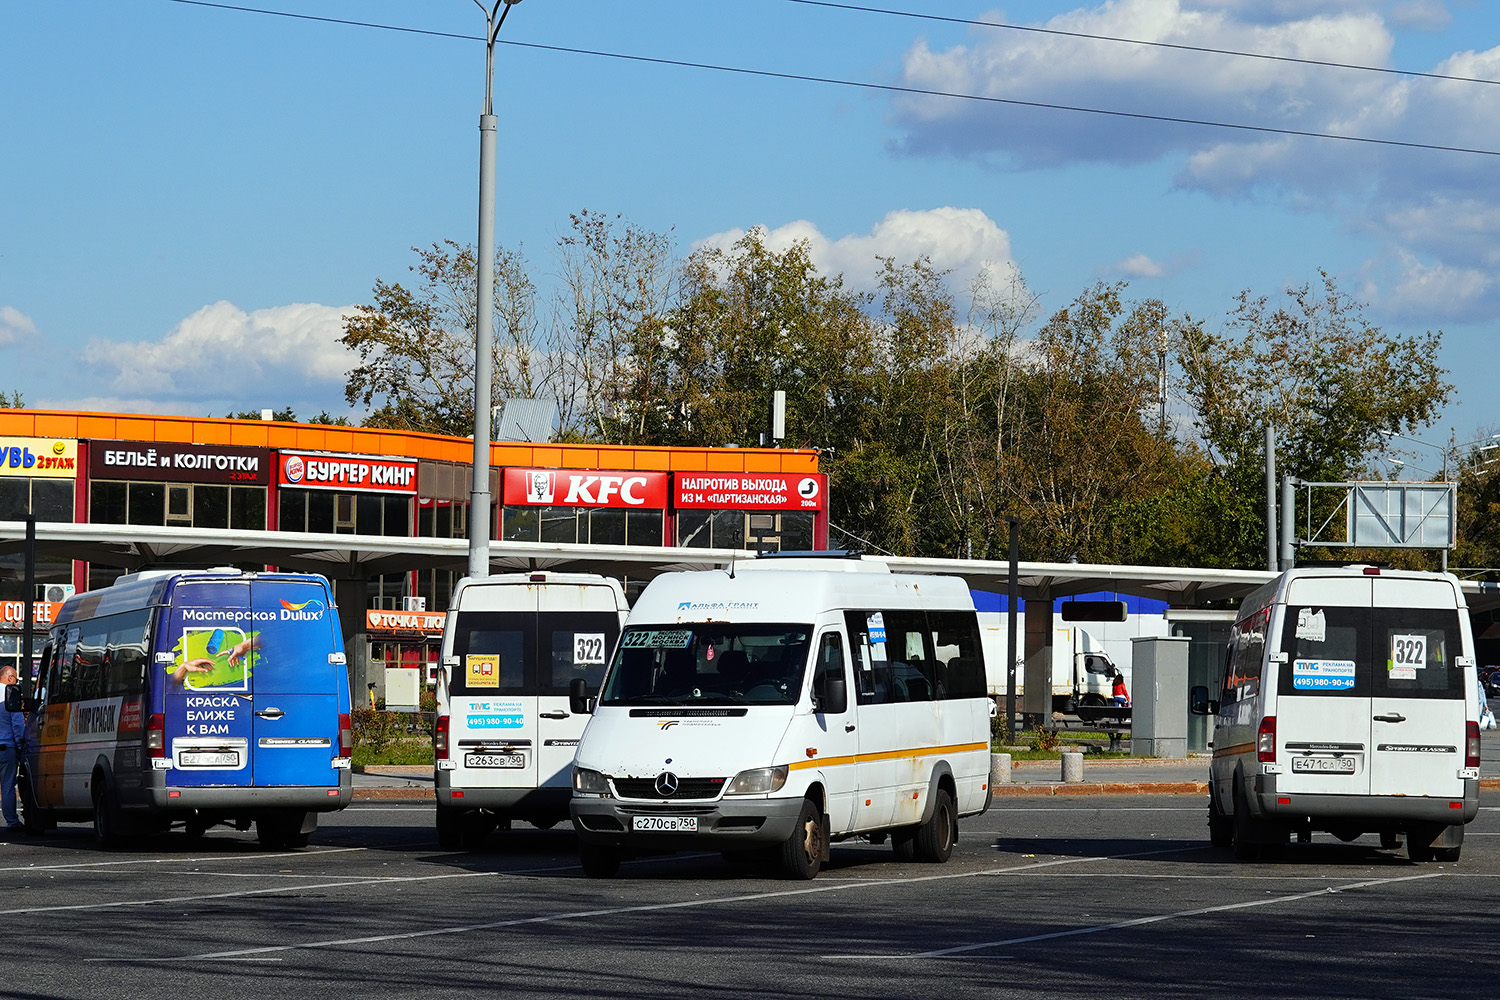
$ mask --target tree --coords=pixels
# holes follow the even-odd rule
[[[25,406],[24,397],[22,393],[18,391],[12,391],[7,394],[4,390],[0,390],[0,408],[17,409],[23,409]]]
[[[358,306],[353,314],[344,317],[346,331],[340,342],[356,351],[360,361],[349,373],[344,390],[347,402],[370,409],[364,425],[465,436],[472,433],[477,282],[475,249],[450,240],[424,249],[413,248],[420,261],[410,269],[420,277],[416,290],[377,279],[371,304]],[[495,396],[532,397],[548,379],[556,356],[537,341],[536,292],[521,254],[502,248],[495,253],[495,325],[492,356]]]
[[[1200,323],[1187,323],[1178,342],[1184,389],[1194,411],[1194,422],[1213,467],[1231,488],[1253,498],[1263,483],[1265,426],[1275,426],[1279,471],[1309,482],[1334,482],[1360,478],[1368,455],[1384,446],[1380,431],[1412,432],[1429,422],[1450,397],[1453,388],[1436,360],[1442,333],[1411,336],[1390,335],[1365,320],[1361,305],[1340,292],[1333,277],[1320,270],[1320,284],[1287,288],[1282,305],[1242,291],[1223,333],[1213,333]],[[1230,555],[1230,565],[1258,565],[1264,552],[1264,529],[1235,531],[1240,547]]]
[[[231,411],[226,416],[230,419],[253,420],[261,420],[263,415],[261,410],[250,409],[241,411]],[[292,407],[288,406],[279,410],[273,410],[271,420],[285,422],[297,422],[296,415]],[[313,423],[321,422],[314,418]]]

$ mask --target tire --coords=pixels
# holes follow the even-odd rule
[[[1381,847],[1388,850],[1400,850],[1404,845],[1404,838],[1402,833],[1398,831],[1383,831],[1379,834]]]
[[[1453,863],[1459,861],[1461,853],[1461,846],[1438,848],[1433,848],[1433,861]]]
[[[935,798],[932,813],[928,820],[917,828],[914,841],[916,859],[925,863],[945,863],[950,858],[957,840],[957,826],[956,809],[952,795],[944,788],[939,788]]]
[[[1258,824],[1250,817],[1247,803],[1242,788],[1237,785],[1235,789],[1235,810],[1231,818],[1232,832],[1232,849],[1235,858],[1242,861],[1259,859],[1261,855],[1261,845],[1257,842]]]
[[[906,862],[916,860],[916,846],[915,842],[916,828],[912,827],[904,827],[890,831],[890,840],[896,860]]]
[[[819,873],[828,842],[828,834],[818,807],[812,800],[804,800],[794,830],[781,847],[780,865],[783,875],[793,879],[810,880]]]
[[[1233,843],[1233,822],[1231,817],[1227,816],[1220,811],[1215,794],[1209,792],[1208,815],[1209,837],[1211,845],[1216,848],[1230,848]]]
[[[93,833],[96,846],[106,850],[114,850],[123,845],[125,839],[123,819],[113,790],[102,776],[96,776],[94,783],[93,802]]]
[[[1428,844],[1419,843],[1419,838],[1408,838],[1407,851],[1409,859],[1414,863],[1422,863],[1434,861],[1434,849]]]
[[[288,812],[279,812],[260,817],[256,821],[257,839],[262,846],[274,850],[301,849],[308,845],[312,831],[302,832],[306,817],[305,811],[292,810]]]
[[[464,814],[457,810],[438,807],[436,811],[435,825],[439,848],[445,850],[458,850],[461,845],[461,821]]]
[[[613,878],[618,872],[621,862],[620,853],[614,848],[580,842],[579,849],[580,866],[587,877],[600,879]]]
[[[484,849],[491,833],[496,826],[494,818],[480,811],[471,811],[463,814],[459,824],[459,845],[463,850],[476,851]]]
[[[41,834],[56,829],[56,821],[49,812],[42,810],[37,804],[27,776],[19,782],[18,792],[23,826],[28,834]]]

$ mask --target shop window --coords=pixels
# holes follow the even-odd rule
[[[27,479],[6,479],[0,479],[0,520],[23,520],[30,512],[31,493],[30,489],[31,481]]]
[[[536,541],[540,539],[539,530],[540,520],[539,509],[534,507],[506,506],[503,511],[504,541]]]
[[[354,500],[356,513],[354,531],[363,535],[378,535],[389,534],[383,530],[383,498],[373,494],[359,494]]]
[[[230,487],[229,492],[230,503],[228,527],[236,529],[257,530],[266,530],[266,490],[258,487]]]
[[[191,525],[193,521],[193,494],[192,487],[188,485],[168,484],[166,488],[166,521],[170,524],[184,524]]]
[[[579,541],[578,509],[570,507],[543,507],[538,509],[540,521],[540,541],[552,543],[575,543]]]
[[[410,535],[410,519],[411,501],[405,496],[383,496],[383,520],[382,535],[400,537]]]
[[[663,518],[662,511],[628,511],[626,522],[626,544],[636,545],[659,546],[663,545]]]
[[[338,533],[353,533],[355,529],[355,498],[348,494],[333,494],[333,532]]]
[[[74,521],[74,507],[75,485],[73,480],[31,480],[32,513],[41,521],[68,523]]]
[[[326,492],[308,492],[307,497],[307,508],[306,531],[329,534],[334,532],[334,495]]]
[[[192,487],[193,524],[197,527],[224,529],[229,527],[230,490],[228,486],[199,484]]]
[[[128,489],[127,523],[134,525],[165,525],[166,491],[165,484],[157,483],[130,483]]]
[[[626,544],[626,517],[627,511],[615,509],[597,509],[589,512],[588,537],[591,544],[600,544],[621,545]]]
[[[278,525],[280,530],[293,531],[306,531],[308,520],[308,495],[305,491],[284,489],[279,492],[278,503]]]
[[[123,524],[127,522],[127,484],[120,482],[94,482],[90,489],[90,518],[91,523],[110,524]]]

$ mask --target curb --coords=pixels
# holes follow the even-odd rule
[[[992,786],[995,798],[1031,796],[1089,796],[1135,794],[1207,794],[1208,782],[1182,782],[1090,782],[1063,784],[1059,783],[996,784]]]
[[[351,802],[369,801],[403,802],[433,804],[435,800],[434,790],[423,788],[374,787],[370,788],[353,788]]]

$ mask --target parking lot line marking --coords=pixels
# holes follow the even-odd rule
[[[240,891],[135,900],[123,900],[95,903],[46,906],[0,910],[0,915],[19,915],[52,912],[82,911],[141,906],[173,904],[281,893],[295,887],[279,885],[270,887]],[[358,886],[387,883],[396,884],[459,878],[494,877],[494,872],[462,872],[428,876],[393,876],[374,883],[366,879],[349,880],[297,885],[296,890]]]
[[[281,952],[385,943],[430,937],[628,914],[658,912],[866,888],[909,885],[966,878],[1017,870],[1182,852],[1182,846],[1164,849],[1101,857],[1059,859],[1011,868],[891,879],[814,885],[805,888],[713,898],[595,909],[486,922],[349,938],[327,939],[189,955],[87,960],[94,962],[139,963],[209,961]]]
[[[60,872],[135,865],[174,864],[221,861],[250,861],[286,858],[310,858],[330,854],[365,851],[370,849],[365,847],[349,847],[345,848],[329,848],[295,852],[246,854],[242,855],[219,855],[185,858],[170,857],[165,858],[123,859],[106,861],[49,865],[19,865],[0,868],[0,874],[11,872]]]
[[[1443,877],[1448,873],[1433,872],[1417,875],[1368,880],[1294,894],[1180,911],[1092,926],[958,946],[924,952],[900,954],[875,954],[825,955],[828,959],[865,959],[880,958],[901,960],[943,958],[985,949],[1092,934],[1146,925],[1176,919],[1298,901],[1319,896],[1336,894],[1364,888]]]

